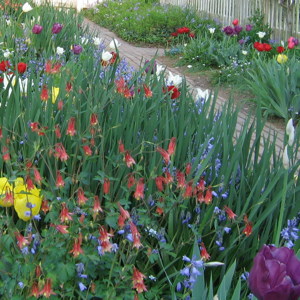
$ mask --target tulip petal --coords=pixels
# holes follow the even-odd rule
[[[265,300],[281,300],[285,299],[288,300],[290,296],[292,285],[293,285],[291,280],[287,275],[282,282],[276,287],[270,291],[265,293],[264,297],[262,298]]]

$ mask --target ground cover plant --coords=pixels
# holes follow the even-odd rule
[[[299,251],[297,236],[299,201],[298,163],[295,156],[300,142],[291,119],[287,125],[286,145],[283,157],[275,155],[275,143],[260,137],[265,120],[249,118],[241,128],[236,128],[238,113],[230,99],[220,112],[214,110],[217,90],[214,97],[199,93],[195,102],[182,77],[167,73],[155,61],[143,62],[141,70],[134,70],[118,53],[119,42],[115,39],[105,46],[101,41],[101,35],[95,36],[82,26],[82,16],[72,11],[61,11],[49,5],[34,7],[27,3],[22,3],[20,14],[10,14],[4,9],[0,22],[16,35],[1,36],[0,142],[1,146],[0,243],[0,299],[33,299],[38,298],[65,299],[211,299],[216,295],[220,299],[247,299],[249,291],[246,279],[254,258],[265,244],[284,245]],[[45,43],[39,43],[39,37],[43,37]]]

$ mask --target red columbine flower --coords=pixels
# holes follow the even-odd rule
[[[109,193],[110,183],[109,179],[107,178],[105,178],[104,181],[103,188],[103,192],[105,195]]]
[[[32,132],[37,132],[39,129],[39,123],[37,122],[31,122],[30,125],[31,130],[32,128]]]
[[[186,167],[186,175],[189,175],[191,171],[192,167],[191,163],[189,162]]]
[[[72,86],[71,82],[67,82],[66,84],[66,88],[65,89],[67,92],[68,94],[71,90],[72,92]]]
[[[83,148],[85,155],[90,156],[92,156],[92,151],[89,146],[90,145],[84,145]]]
[[[121,139],[120,139],[118,143],[119,145],[119,152],[122,153],[125,151],[124,146],[124,145]]]
[[[46,214],[49,210],[48,201],[49,200],[44,199],[42,202],[41,210]]]
[[[206,204],[211,204],[212,202],[212,186],[208,186],[207,190],[206,191],[204,200]]]
[[[168,147],[168,152],[170,156],[174,154],[175,152],[176,142],[176,138],[174,137],[172,137]]]
[[[56,136],[58,139],[61,138],[61,132],[58,124],[57,124],[53,127],[55,127],[55,132]]]
[[[192,180],[188,182],[185,187],[185,191],[183,195],[184,200],[185,198],[189,198],[192,197],[193,184],[193,180]]]
[[[125,154],[125,158],[128,169],[129,168],[134,164],[136,164],[135,160],[132,158],[128,150],[126,150]]]
[[[67,130],[66,134],[72,136],[76,135],[75,134],[75,117],[71,117],[69,121]]]
[[[123,208],[119,202],[117,202],[118,206],[122,216],[123,216],[124,220],[129,219],[130,219],[130,215],[128,211]]]
[[[63,234],[67,234],[70,232],[66,229],[70,226],[62,225],[56,225],[52,223],[51,222],[50,226],[53,227],[58,231]]]
[[[19,248],[21,249],[27,245],[31,243],[23,236],[17,231],[14,231],[14,233],[18,241],[17,243]]]
[[[38,286],[38,284],[35,280],[33,283],[32,289],[32,293],[31,291],[30,297],[33,296],[35,296],[37,298],[39,297],[40,293]]]
[[[143,86],[145,93],[146,98],[151,97],[152,97],[153,93],[152,95],[152,92],[148,86],[144,83]]]
[[[244,221],[246,225],[245,230],[244,228],[243,233],[245,233],[245,234],[248,238],[252,232],[253,225],[252,221],[248,221],[248,217],[245,213],[244,220]]]
[[[118,218],[118,223],[117,224],[119,228],[120,226],[121,230],[125,225],[125,220],[123,216],[122,215],[121,213]]]
[[[160,192],[164,191],[163,190],[163,186],[164,178],[163,176],[158,176],[155,178],[155,182],[157,187]]]
[[[51,64],[51,60],[48,60],[45,65],[45,73],[51,73],[51,68],[52,68]]]
[[[69,157],[62,143],[58,143],[56,144],[55,145],[55,152],[54,156],[58,158],[63,162],[63,161],[67,161],[67,160]]]
[[[90,122],[91,126],[96,126],[98,123],[98,118],[96,113],[92,113],[91,115]]]
[[[84,253],[80,245],[79,239],[78,238],[74,238],[74,240],[73,249],[68,253],[73,253],[74,258],[75,257],[79,256],[80,252],[82,254]]]
[[[182,172],[178,171],[176,175],[177,177],[178,184],[177,185],[177,189],[181,189],[185,187],[185,174]]]
[[[119,94],[123,94],[124,91],[125,81],[123,77],[119,78],[121,79],[115,81],[116,87],[117,87],[117,91]]]
[[[65,185],[65,183],[63,179],[60,171],[58,169],[57,173],[57,177],[56,186],[58,188],[64,187]]]
[[[60,67],[61,67],[61,63],[59,62],[55,62],[55,63],[51,71],[51,74],[55,74],[59,73]]]
[[[237,215],[233,213],[233,212],[226,204],[224,207],[225,212],[228,214],[228,220],[234,219],[232,220],[234,220]]]
[[[48,277],[48,279],[46,279],[44,288],[40,293],[39,295],[42,295],[46,297],[47,298],[49,298],[51,294],[54,295],[56,295],[51,288],[51,281]]]
[[[140,236],[141,236],[137,229],[136,225],[131,221],[129,221],[129,224],[133,239],[133,249],[135,246],[138,250],[142,245],[140,241]]]
[[[2,149],[3,156],[3,160],[6,162],[10,160],[10,156],[8,151],[8,147],[7,146],[3,146]]]
[[[285,47],[279,46],[277,48],[277,52],[279,53],[283,53],[285,49],[283,48]]]
[[[144,283],[144,278],[146,278],[146,276],[139,271],[136,267],[133,267],[133,276],[132,281],[133,279],[133,288],[136,289],[136,290],[138,294],[144,292],[142,291],[147,291],[147,289]]]
[[[104,254],[106,252],[111,252],[112,245],[109,239],[112,235],[113,236],[112,234],[108,233],[105,227],[101,225],[100,227],[99,225],[99,229],[100,237],[97,239],[99,239],[102,247],[102,253]]]
[[[96,219],[96,215],[100,212],[103,212],[103,210],[100,205],[99,197],[95,195],[94,198],[93,214],[93,218],[94,220]]]
[[[66,205],[66,203],[62,203],[62,206],[60,215],[61,223],[69,221],[72,221],[73,220],[71,214],[70,214]]]
[[[35,165],[33,168],[34,173],[34,177],[37,184],[40,185],[41,185],[42,181],[42,178],[37,168],[36,167]]]
[[[134,196],[137,200],[144,199],[144,179],[142,178],[140,178],[137,184],[136,189],[134,195]]]
[[[63,101],[60,99],[58,102],[58,107],[59,111],[61,111],[63,107]]]
[[[167,185],[171,184],[173,181],[173,179],[169,171],[167,170],[165,171],[166,177],[164,183]]]
[[[42,91],[41,94],[41,100],[43,101],[47,101],[49,97],[48,92],[47,85],[43,85]]]
[[[170,159],[170,154],[166,151],[160,147],[157,147],[156,150],[157,151],[162,155],[164,160],[165,160],[165,164],[168,165],[169,165]]]
[[[162,215],[162,214],[164,211],[165,210],[161,207],[157,206],[156,212],[160,215]],[[159,199],[160,204],[161,203],[163,203],[163,199],[161,196]]]
[[[204,260],[209,260],[210,258],[210,256],[207,251],[203,242],[199,245],[201,245],[201,259]]]
[[[134,185],[135,185],[135,179],[134,174],[130,173],[128,177],[128,182],[127,186],[128,190]]]
[[[80,206],[85,204],[86,202],[87,200],[88,202],[88,198],[85,197],[83,189],[80,187],[78,189],[78,205]]]
[[[5,204],[10,203],[13,205],[14,203],[14,197],[12,192],[8,186],[6,187],[5,196]]]
[[[19,73],[22,74],[26,71],[27,67],[27,64],[22,62],[20,62],[19,64],[18,62],[17,68]]]
[[[30,176],[28,174],[26,177],[26,182],[28,191],[30,191],[30,190],[35,188],[33,184],[33,182]]]

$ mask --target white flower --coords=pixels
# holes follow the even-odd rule
[[[197,88],[197,92],[196,99],[197,100],[201,101],[199,100],[204,99],[205,101],[206,102],[209,97],[209,92],[207,88],[205,91],[203,91],[199,88]]]
[[[172,84],[176,86],[179,86],[182,82],[182,77],[179,75],[175,75],[175,77],[172,73],[172,72],[169,71],[168,82],[169,85]]]
[[[214,262],[209,262],[202,264],[206,267],[210,267],[221,266],[225,264],[221,262],[216,262],[218,261]]]
[[[284,150],[283,157],[283,165],[285,169],[289,169],[289,164],[288,149],[288,145],[286,145]]]
[[[215,32],[215,28],[209,28],[210,33],[213,34]]]
[[[101,57],[103,61],[108,61],[112,58],[112,54],[111,53],[107,51],[103,51],[102,53],[102,57]]]
[[[26,12],[24,13],[31,11],[33,9],[27,1],[23,6],[22,8],[23,12]]]
[[[284,41],[280,40],[282,41],[280,43],[283,48],[285,45]]]
[[[243,55],[247,55],[248,53],[246,50],[242,50],[242,53]]]
[[[187,68],[192,68],[192,65],[187,65]]]
[[[187,43],[185,43],[184,46],[185,48],[187,45]]]
[[[295,133],[294,129],[290,134],[289,136],[288,145],[291,146],[292,146],[294,142]]]
[[[32,25],[35,21],[35,17],[33,15],[31,22],[30,20],[31,24]]]
[[[16,78],[13,74],[7,75],[5,73],[4,77],[3,84],[4,89],[7,89],[8,86],[10,81],[11,81],[11,86],[14,86],[16,85]],[[21,78],[19,78],[19,84],[20,92],[23,93],[27,93],[27,91],[28,79],[21,80]],[[10,97],[12,90],[12,89],[10,86],[8,94],[8,98]]]
[[[57,47],[56,49],[56,53],[59,55],[61,55],[66,51],[61,47]]]
[[[81,38],[81,43],[82,45],[86,45],[88,43],[88,39],[84,37]]]
[[[117,39],[114,39],[110,42],[109,47],[113,50],[114,50],[120,46],[122,44],[119,44]]]
[[[7,21],[6,19],[6,23],[9,27],[11,24],[11,20],[9,18]]]
[[[11,53],[9,49],[4,50],[6,51],[2,50],[3,52],[3,54],[5,58],[9,58],[9,56],[15,51],[11,51]]]
[[[257,33],[260,39],[264,37],[266,34],[265,32],[259,32]]]
[[[291,118],[288,122],[286,128],[286,134],[289,135],[290,135],[293,130],[294,130],[293,123],[293,119]]]
[[[94,44],[97,46],[101,44],[102,40],[102,38],[94,37],[93,40]]]

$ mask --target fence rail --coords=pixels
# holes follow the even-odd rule
[[[277,39],[286,39],[288,34],[286,25],[283,14],[283,9],[277,0],[160,0],[161,4],[184,5],[188,5],[194,7],[200,12],[208,14],[211,18],[218,18],[224,26],[230,25],[234,19],[239,19],[241,25],[245,25],[249,23],[248,18],[253,16],[254,13],[258,8],[265,17],[264,22],[269,24],[273,31],[272,38]],[[299,1],[296,1],[292,14],[292,33],[295,38],[300,38],[299,19]]]

